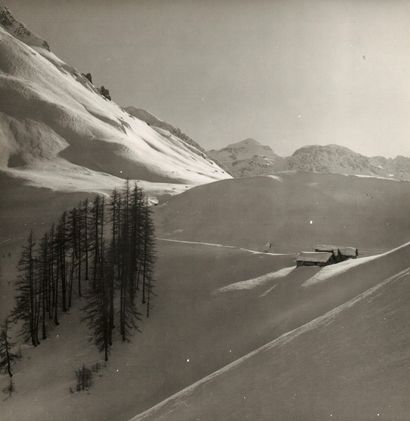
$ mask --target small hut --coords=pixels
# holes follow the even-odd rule
[[[318,252],[325,252],[332,253],[336,260],[338,260],[340,256],[340,251],[338,246],[332,245],[325,245],[321,244],[315,246],[315,251]]]
[[[349,259],[358,257],[358,249],[354,247],[341,246],[331,245],[316,245],[315,250],[317,252],[331,252],[334,256],[336,262],[340,262]]]
[[[334,254],[331,252],[307,252],[305,251],[298,254],[296,261],[297,266],[325,266],[336,262]]]
[[[341,260],[344,260],[352,258],[357,258],[358,256],[358,249],[354,247],[339,247],[339,252],[341,256]]]

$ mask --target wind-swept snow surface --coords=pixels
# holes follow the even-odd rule
[[[133,417],[130,421],[155,420],[177,420],[200,419],[199,415],[203,406],[198,405],[197,397],[203,395],[207,401],[214,394],[205,393],[210,388],[219,391],[220,383],[224,382],[225,376],[229,373],[235,371],[240,372],[244,364],[251,364],[251,361],[264,355],[274,349],[283,347],[300,336],[308,334],[308,333],[328,324],[343,312],[351,308],[374,294],[379,290],[387,285],[401,280],[409,275],[410,269],[407,268],[375,285],[351,299],[320,316],[284,334],[249,353],[203,378],[193,384],[178,392],[149,409]],[[228,390],[232,391],[235,389],[225,388],[224,391]],[[229,407],[229,403],[225,402],[226,407]],[[276,354],[280,354],[280,350],[278,349]],[[272,354],[271,359],[276,358]],[[264,390],[259,392],[265,394]],[[230,416],[229,419],[235,419]]]
[[[221,293],[231,291],[252,289],[256,287],[277,279],[282,278],[288,275],[297,267],[292,266],[290,267],[285,267],[274,272],[268,273],[258,277],[251,279],[233,283],[217,290],[217,292]]]
[[[407,210],[410,206],[410,182],[395,182],[370,178],[348,177],[340,175],[304,173],[281,173],[282,183],[269,177],[256,177],[224,180],[201,186],[169,199],[163,207],[157,209],[156,216],[158,231],[161,236],[184,240],[229,244],[261,251],[269,241],[272,245],[272,251],[282,253],[294,253],[304,250],[311,250],[315,244],[351,244],[358,248],[360,254],[365,251],[367,255],[383,252],[409,240],[410,221]],[[392,203],[400,203],[400,206],[392,206]]]
[[[145,187],[172,194],[192,186],[230,177],[203,153],[174,135],[165,131],[160,133],[100,95],[98,91],[82,74],[56,57],[40,39],[31,34],[20,38],[27,44],[13,36],[16,24],[6,25],[12,18],[2,19],[4,27],[0,25],[0,169],[15,177],[20,177],[30,181],[32,185],[67,191],[100,191],[102,187],[108,190],[125,178],[165,184],[162,190],[157,185]],[[168,183],[184,185],[182,189],[170,187]]]

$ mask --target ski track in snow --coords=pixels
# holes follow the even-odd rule
[[[292,272],[297,266],[292,266],[290,267],[285,267],[273,272],[268,273],[255,278],[250,279],[233,283],[218,289],[216,292],[218,293],[222,293],[230,291],[241,290],[248,290],[264,284],[270,281],[282,278],[286,276]]]
[[[273,179],[277,181],[281,182],[283,181],[282,177],[274,175],[263,175],[263,177],[265,177]]]
[[[288,254],[264,252],[259,251],[230,245],[226,245],[217,243],[213,243],[203,242],[184,240],[171,239],[159,237],[158,236],[157,240],[171,242],[196,245],[202,245],[221,248],[226,248],[239,250],[248,252],[254,254],[270,255],[275,256],[284,256]]]
[[[227,365],[174,394],[154,406],[130,419],[129,421],[140,421],[156,414],[164,408],[169,408],[166,413],[169,414],[182,405],[186,405],[183,399],[188,397],[194,393],[196,389],[208,383],[217,377],[237,367],[254,356],[270,350],[278,346],[283,346],[301,335],[309,332],[321,326],[327,325],[333,321],[337,315],[353,306],[373,294],[381,288],[410,274],[410,268],[406,268],[400,272],[388,278],[376,285],[359,294],[353,298],[318,317],[284,334]]]
[[[375,175],[356,174],[353,174],[353,176],[361,178],[371,178],[383,180],[394,181],[398,182],[401,181],[401,180],[392,176],[392,177],[379,176]],[[345,175],[344,173],[343,175]]]
[[[273,290],[277,287],[277,284],[274,284],[273,286],[269,288],[263,293],[259,296],[261,298],[266,296]]]
[[[310,278],[303,282],[302,287],[307,287],[326,281],[351,269],[376,259],[386,256],[407,246],[410,245],[410,241],[400,246],[381,254],[354,259],[350,259],[336,264],[323,267],[320,271]]]
[[[269,255],[278,256],[282,256],[291,255],[293,254],[279,253],[275,253],[264,251],[260,251],[244,248],[238,248],[241,250],[249,252],[253,254]]]

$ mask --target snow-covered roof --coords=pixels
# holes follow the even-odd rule
[[[333,252],[334,256],[340,254],[341,256],[348,257],[356,257],[357,255],[357,248],[348,246],[325,245],[324,245],[316,245],[315,247],[315,251],[320,252]]]
[[[334,254],[334,255],[338,255],[339,253],[339,247],[334,245],[327,245],[321,244],[315,246],[315,251],[318,252],[330,252]]]
[[[358,252],[357,248],[353,247],[339,247],[339,251],[342,256],[349,257],[356,257]]]
[[[296,259],[296,261],[301,262],[314,262],[325,263],[329,261],[332,258],[333,254],[332,252],[308,252],[304,251],[300,253],[299,253]]]

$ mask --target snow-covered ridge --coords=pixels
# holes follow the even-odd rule
[[[285,171],[293,171],[349,175],[399,181],[404,180],[410,180],[410,158],[401,156],[393,158],[387,158],[379,156],[369,157],[355,152],[345,147],[333,144],[325,145],[307,145],[296,150],[291,156],[283,157],[276,155],[269,146],[263,145],[251,138],[237,143],[229,145],[219,150],[209,150],[209,155],[228,169],[230,173],[236,177],[276,174]]]
[[[45,49],[50,50],[50,48],[47,42],[35,34],[30,31],[25,25],[17,21],[7,7],[0,7],[0,24],[11,34],[23,42],[30,46],[35,47],[40,47]]]
[[[143,180],[149,190],[151,182],[155,183],[155,191],[162,182],[169,193],[182,190],[171,185],[191,186],[231,177],[200,151],[176,136],[154,130],[144,122],[130,115],[116,104],[103,98],[92,84],[79,72],[61,60],[48,49],[48,44],[15,20],[6,8],[0,9],[0,170],[16,177],[20,177],[35,185],[60,190],[73,190],[100,191],[123,182],[124,178]]]

